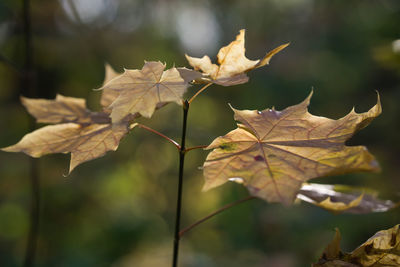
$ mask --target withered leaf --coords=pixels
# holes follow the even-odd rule
[[[349,202],[350,203],[332,201],[331,197],[327,197],[327,198],[320,202],[315,202],[314,204],[322,208],[338,213],[348,210],[355,207],[359,206],[362,200],[364,195],[362,193],[361,195]]]
[[[84,123],[90,122],[90,117],[91,113],[86,107],[86,101],[83,99],[63,96],[58,94],[55,100],[41,99],[32,99],[21,97],[21,103],[25,106],[29,113],[35,117],[38,123],[51,123],[51,124],[67,122]]]
[[[113,90],[120,94],[114,102],[109,106],[112,109],[111,116],[113,123],[119,122],[129,114],[134,114],[138,113],[145,117],[150,118],[158,106],[163,103],[174,102],[182,106],[182,97],[190,81],[198,79],[201,75],[199,72],[183,68],[172,68],[164,71],[166,65],[159,62],[146,62],[141,70],[126,70],[123,74],[116,77],[104,85],[101,89],[106,90]]]
[[[212,63],[210,58],[206,55],[201,58],[197,58],[186,55],[186,57],[190,65],[196,70],[200,70],[210,78],[211,82],[225,86],[235,85],[245,83],[248,81],[248,77],[245,72],[267,65],[272,57],[273,56],[289,45],[288,43],[280,46],[267,53],[261,60],[249,60],[245,55],[245,31],[243,28],[237,36],[235,41],[224,47],[222,47],[217,55],[218,63],[219,65]]]
[[[103,108],[106,112],[111,112],[108,107],[114,102],[119,95],[119,92],[116,90],[112,90],[108,88],[106,88],[102,90],[102,94],[101,96],[100,103]],[[103,86],[114,78],[121,74],[118,74],[109,64],[105,64],[105,75],[103,83]]]
[[[262,198],[270,202],[292,203],[304,182],[313,178],[359,171],[379,171],[379,165],[364,146],[345,146],[344,142],[350,138],[356,131],[366,126],[377,116],[382,112],[379,97],[376,105],[367,112],[359,114],[353,110],[346,116],[337,120],[311,115],[307,109],[312,93],[301,103],[287,108],[282,111],[277,111],[273,109],[266,109],[262,111],[233,109],[235,120],[239,121],[238,128],[221,137],[216,138],[206,149],[214,149],[209,154],[204,164],[205,190],[219,186],[231,178],[240,177],[252,195]]]
[[[313,267],[356,267],[359,265],[355,265],[351,263],[343,261],[339,259],[341,257],[342,253],[340,247],[341,236],[340,232],[338,228],[335,228],[335,234],[334,238],[330,244],[326,247],[321,257],[321,258],[317,264],[313,264]]]
[[[115,151],[118,147],[120,140],[129,131],[129,121],[125,120],[121,123],[112,125],[107,113],[102,113],[90,112],[87,108],[83,99],[68,97],[57,95],[55,100],[36,99],[22,98],[22,102],[29,112],[40,122],[53,123],[51,124],[60,123],[58,124],[45,126],[26,135],[16,144],[2,149],[3,151],[12,152],[23,152],[33,157],[40,157],[47,154],[54,153],[71,153],[70,172],[77,166],[82,163],[102,156],[109,150]]]
[[[119,91],[117,90],[113,90],[108,88],[104,88],[102,91],[101,99],[100,100],[100,104],[102,105],[103,109],[104,112],[110,114],[111,110],[109,106],[116,100],[119,95]],[[115,72],[109,64],[105,64],[105,75],[104,79],[103,86],[108,82],[119,75],[122,75],[119,73]],[[130,114],[128,117],[132,120],[137,118],[140,117],[140,113],[133,113],[135,114]],[[159,109],[169,103],[157,103],[156,110]],[[184,71],[187,69],[180,69],[179,71],[185,75]]]
[[[387,230],[383,230],[378,232],[359,247],[351,253],[351,258],[358,260],[362,266],[400,266],[400,234],[399,225],[394,226],[394,227]]]
[[[382,200],[377,198],[377,192],[371,189],[342,185],[333,185],[309,183],[304,183],[297,197],[297,198],[301,200],[312,204],[336,213],[344,212],[346,213],[361,214],[375,212],[385,212],[398,206],[398,204],[396,204],[390,200]]]
[[[372,266],[377,267],[400,266],[400,234],[399,225],[397,225],[392,228],[385,230],[379,231],[351,253],[345,253],[340,250],[340,232],[336,230],[335,238],[328,246],[325,250],[322,256],[317,263],[312,266],[317,267],[328,267],[351,266],[361,266],[368,267]]]

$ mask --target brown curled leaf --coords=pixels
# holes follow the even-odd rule
[[[235,85],[245,83],[248,81],[248,77],[246,73],[251,70],[267,65],[272,57],[290,44],[288,43],[280,46],[267,53],[261,60],[249,60],[245,55],[245,31],[243,28],[232,43],[226,46],[221,48],[217,56],[218,61],[218,65],[212,63],[210,58],[206,55],[201,58],[197,58],[186,55],[186,57],[190,65],[196,70],[200,70],[211,79],[211,82],[225,86]]]
[[[328,246],[319,260],[313,267],[331,267],[350,266],[379,267],[400,266],[400,232],[399,225],[397,225],[392,228],[380,231],[370,238],[356,249],[350,253],[345,253],[340,250],[340,232],[336,230],[335,238]]]
[[[364,146],[348,146],[344,144],[355,132],[366,126],[382,112],[378,94],[378,103],[367,112],[358,114],[353,110],[343,118],[335,120],[310,114],[307,109],[312,94],[301,103],[287,108],[282,111],[277,111],[273,109],[266,109],[262,111],[252,110],[239,110],[233,109],[235,120],[239,121],[238,128],[221,137],[216,138],[206,149],[214,149],[208,156],[204,164],[205,190],[216,187],[233,178],[240,178],[251,194],[271,202],[292,203],[304,182],[317,177],[361,171],[379,171],[379,166],[375,159]]]
[[[342,202],[338,202],[332,201],[331,197],[327,197],[324,201],[318,202],[314,204],[322,208],[338,213],[348,210],[355,207],[359,206],[362,200],[364,195],[362,193],[361,195],[354,199],[348,203]]]
[[[336,213],[341,213],[341,212],[357,214],[362,214],[376,212],[385,212],[397,207],[399,205],[390,200],[382,200],[377,198],[377,192],[371,189],[342,185],[333,185],[309,183],[304,183],[297,197],[297,198],[301,200],[312,204]]]

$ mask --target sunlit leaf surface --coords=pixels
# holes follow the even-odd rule
[[[129,118],[127,117],[121,123],[112,125],[111,120],[107,113],[90,112],[86,107],[84,99],[68,97],[57,95],[56,100],[36,99],[22,98],[22,102],[30,113],[40,122],[55,124],[46,126],[32,132],[26,135],[16,144],[2,149],[3,151],[12,152],[23,152],[33,157],[40,157],[47,154],[54,153],[71,153],[70,173],[77,166],[82,163],[102,156],[108,151],[115,151],[118,147],[120,140],[129,131]]]
[[[248,77],[245,73],[251,70],[257,68],[267,65],[272,57],[290,44],[285,44],[278,47],[269,52],[260,60],[249,60],[245,55],[245,31],[243,28],[232,43],[226,46],[221,48],[217,56],[218,60],[218,65],[212,63],[210,58],[206,55],[201,58],[197,58],[186,55],[186,57],[190,65],[196,70],[200,70],[211,79],[211,82],[225,86],[229,86],[248,82]]]
[[[166,65],[159,62],[146,62],[141,70],[125,70],[125,72],[105,84],[101,89],[114,91],[119,94],[115,101],[109,106],[112,109],[111,116],[113,123],[119,122],[129,114],[134,114],[138,113],[146,118],[150,118],[158,106],[163,103],[174,102],[180,105],[182,104],[182,97],[190,81],[198,79],[201,75],[199,72],[183,68],[172,68],[164,71]]]
[[[119,95],[119,91],[108,89],[110,88],[106,88],[102,90],[102,94],[101,96],[100,103],[104,110],[108,112],[112,112],[109,110],[109,106],[114,102]],[[105,64],[105,77],[103,82],[103,86],[108,82],[119,75],[109,64]]]
[[[343,118],[335,120],[310,114],[307,109],[312,94],[301,103],[287,108],[282,111],[271,109],[266,109],[262,111],[252,110],[239,110],[233,109],[235,120],[239,121],[238,128],[221,137],[216,138],[206,149],[214,149],[208,156],[204,164],[205,190],[219,186],[231,178],[240,177],[252,195],[259,197],[271,202],[292,203],[304,182],[317,177],[361,171],[378,171],[379,167],[377,162],[364,146],[348,146],[344,144],[355,132],[366,126],[377,116],[381,113],[380,101],[367,112],[358,114],[353,110]]]

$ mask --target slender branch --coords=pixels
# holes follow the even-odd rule
[[[185,148],[185,153],[191,151],[192,150],[199,149],[203,149],[209,146],[207,145],[200,145],[202,146],[198,146],[190,147],[186,149]]]
[[[200,89],[200,90],[196,92],[196,94],[192,96],[188,102],[190,105],[196,97],[202,92],[210,86],[213,84],[211,83],[209,83],[207,84]]]
[[[37,159],[30,159],[30,179],[31,191],[30,214],[30,225],[24,260],[23,265],[25,267],[29,267],[34,266],[37,247],[37,242],[39,230],[40,208],[40,180]],[[23,88],[20,92],[31,97],[36,97],[36,92],[34,82],[33,48],[32,41],[31,19],[30,0],[23,0],[22,9],[23,7],[23,18],[24,40],[24,53],[25,57],[24,70],[22,73],[22,84]],[[30,128],[32,131],[35,127],[35,123],[32,118],[30,121]]]
[[[189,107],[189,103],[186,99],[183,105],[183,115],[182,134],[181,143],[179,153],[180,162],[179,165],[179,173],[178,190],[177,197],[176,216],[173,251],[173,256],[172,267],[178,267],[178,257],[179,249],[180,233],[179,235],[180,227],[181,210],[182,204],[182,198],[183,178],[185,151],[186,132],[187,126],[187,120]]]
[[[31,158],[30,161],[31,196],[30,205],[30,225],[27,244],[26,246],[25,257],[23,267],[30,267],[35,265],[35,259],[37,243],[39,227],[40,209],[40,184],[39,173],[37,163],[37,159]]]
[[[206,216],[194,223],[180,231],[179,235],[181,237],[187,232],[194,228],[200,224],[204,222],[218,214],[232,207],[250,200],[257,198],[253,196],[249,196],[247,197],[242,199],[231,203],[226,205],[210,214]]]
[[[26,89],[32,98],[34,93],[34,89],[32,81],[33,61],[32,59],[33,57],[32,34],[31,29],[31,19],[30,4],[30,0],[23,0],[23,13],[24,35],[24,46],[25,62],[24,66],[25,70],[25,77]]]
[[[144,129],[148,131],[156,134],[165,139],[171,143],[179,150],[181,149],[181,146],[177,142],[163,134],[149,127],[142,124],[138,124],[137,127]]]

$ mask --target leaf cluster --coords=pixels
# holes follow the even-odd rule
[[[365,113],[357,113],[353,110],[342,118],[335,120],[310,114],[308,110],[312,93],[302,102],[280,111],[270,107],[261,111],[232,109],[237,123],[237,128],[215,139],[206,149],[211,150],[203,165],[205,184],[203,190],[208,190],[230,181],[234,181],[243,184],[253,196],[272,202],[278,202],[288,205],[299,199],[335,212],[352,212],[356,213],[386,211],[394,206],[393,202],[377,200],[376,196],[350,189],[351,193],[340,193],[335,186],[328,185],[306,184],[308,180],[319,177],[362,171],[379,172],[379,166],[373,155],[363,146],[346,146],[345,142],[381,114],[382,109],[378,94],[377,104]],[[116,151],[120,141],[131,129],[139,125],[134,120],[141,116],[151,118],[155,111],[172,102],[182,106],[184,102],[184,94],[189,86],[205,85],[186,102],[189,106],[197,96],[212,84],[230,86],[249,82],[248,72],[269,64],[272,57],[290,44],[284,44],[267,53],[262,59],[250,60],[245,55],[245,30],[241,30],[234,41],[219,50],[217,57],[217,64],[212,63],[209,56],[197,58],[186,55],[189,64],[193,69],[182,67],[166,69],[166,64],[156,61],[146,62],[141,69],[127,69],[121,74],[116,73],[110,66],[106,64],[106,76],[101,88],[102,94],[100,102],[103,108],[101,112],[93,112],[88,110],[83,99],[67,97],[59,95],[53,100],[21,98],[22,103],[38,122],[51,124],[26,135],[16,144],[3,149],[8,152],[23,152],[33,157],[37,157],[52,153],[71,153],[70,172],[81,163],[103,156],[108,151]],[[172,143],[177,144],[172,139],[168,138]]]

